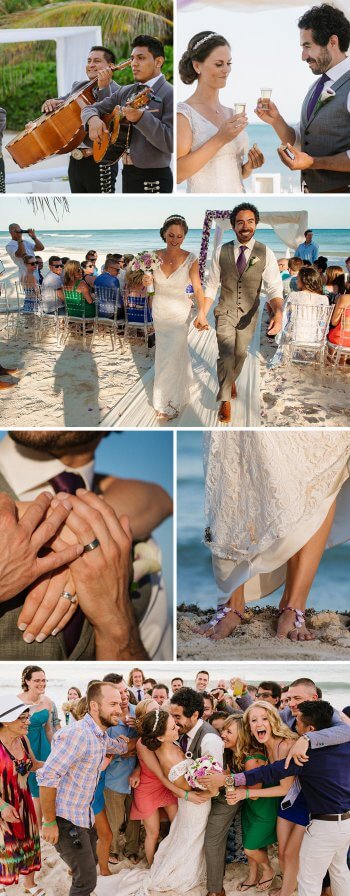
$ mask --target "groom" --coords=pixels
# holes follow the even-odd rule
[[[184,686],[172,696],[170,702],[170,712],[177,724],[179,731],[179,743],[185,754],[189,751],[194,759],[204,755],[211,755],[223,766],[223,752],[224,744],[217,732],[210,724],[202,719],[204,708],[204,700],[202,694]],[[210,813],[208,819],[205,837],[205,852],[207,871],[208,896],[225,896],[223,885],[224,878],[227,835],[231,824],[236,814],[237,806],[228,805],[225,796],[225,791],[221,790],[212,800]],[[242,709],[250,703],[243,702]]]
[[[236,381],[242,369],[258,321],[261,287],[265,290],[268,302],[273,315],[268,330],[269,337],[275,335],[281,330],[283,301],[282,281],[276,257],[269,247],[255,240],[255,232],[259,219],[259,213],[256,207],[248,202],[244,202],[234,208],[230,216],[230,222],[238,241],[232,241],[219,246],[213,256],[205,296],[212,303],[220,286],[218,304],[214,311],[219,356],[217,363],[217,372],[219,384],[217,399],[220,403],[218,418],[220,423],[228,425],[231,421],[231,400],[237,397]],[[204,312],[200,311],[194,324],[200,331],[207,323]]]

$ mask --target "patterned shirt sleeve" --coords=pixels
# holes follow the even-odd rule
[[[85,732],[75,726],[70,726],[69,729],[61,729],[55,735],[52,741],[52,747],[51,752],[43,767],[37,771],[37,779],[39,786],[52,787],[56,787],[61,779],[73,765],[75,765],[78,759],[83,757],[86,751],[86,737]]]

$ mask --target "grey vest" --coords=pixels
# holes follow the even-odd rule
[[[0,660],[43,660],[95,660],[95,646],[94,629],[85,617],[79,640],[71,654],[67,654],[63,632],[58,633],[55,637],[50,636],[42,643],[35,642],[27,645],[23,640],[23,633],[18,630],[17,623],[26,595],[25,591],[0,605]],[[130,595],[136,619],[140,623],[147,609],[150,600],[152,587],[149,575],[138,583],[137,591],[132,591]],[[0,471],[0,491],[8,493],[15,501],[17,499],[5,477]],[[98,492],[98,487],[94,490]]]
[[[205,735],[210,733],[215,734],[219,737],[218,733],[210,724],[205,721],[204,720],[201,726],[196,733],[190,745],[189,750],[191,753],[193,758],[196,759],[202,755],[201,750],[201,744],[203,739]]]
[[[215,316],[227,314],[238,329],[243,329],[247,327],[259,306],[259,299],[262,282],[262,277],[266,264],[266,246],[257,241],[254,243],[253,250],[243,274],[239,275],[236,265],[234,254],[234,241],[230,241],[222,246],[219,258],[220,276],[220,293],[217,307],[214,312]]]
[[[307,109],[309,101],[317,83],[312,86],[306,96],[302,107],[300,124],[301,132],[301,149],[312,156],[321,157],[339,154],[345,152],[350,149],[350,116],[347,106],[347,102],[350,89],[350,70],[331,85],[336,94],[317,110],[314,111],[309,121],[307,119]],[[350,188],[350,172],[346,172],[322,170],[307,170],[302,173],[302,179],[311,193],[333,192],[332,190],[347,192]]]

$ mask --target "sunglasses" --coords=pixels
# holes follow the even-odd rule
[[[57,268],[62,268],[63,266],[63,264],[61,263],[56,263],[58,264],[53,264],[52,267]]]
[[[35,262],[27,262],[27,265],[30,266],[36,266],[38,264],[35,260]]]

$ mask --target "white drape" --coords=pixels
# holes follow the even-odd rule
[[[191,10],[207,7],[229,9],[233,12],[245,12],[252,13],[262,11],[273,8],[291,8],[295,7],[304,8],[320,5],[324,0],[314,0],[308,3],[301,0],[177,0],[178,9],[185,10]],[[347,15],[349,14],[349,4],[348,0],[336,0],[332,5],[341,10]]]
[[[304,210],[300,211],[264,212],[260,212],[260,223],[270,225],[285,245],[294,252],[297,247],[304,239],[304,233],[308,225],[308,212]],[[231,228],[229,219],[214,219],[215,223],[214,245],[213,252],[221,244],[224,231]],[[257,239],[259,239],[259,231],[256,232]]]

